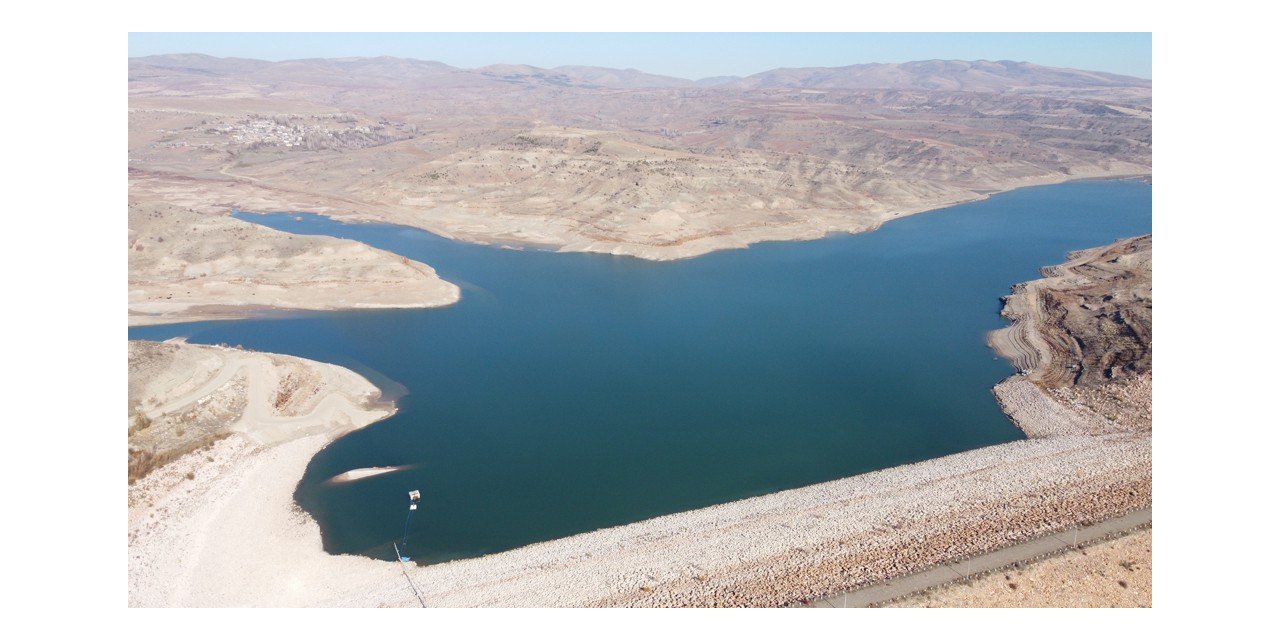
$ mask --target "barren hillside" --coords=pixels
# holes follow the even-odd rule
[[[458,287],[439,278],[431,267],[357,242],[317,236],[295,236],[221,215],[205,215],[174,205],[137,203],[129,207],[129,325],[241,316],[255,309],[314,309],[442,306],[459,300]]]
[[[1152,412],[1152,236],[1147,235],[1072,253],[1066,263],[1043,269],[1045,278],[1019,284],[1006,299],[1002,314],[1013,321],[1013,325],[990,334],[991,345],[1024,372],[1022,379],[1007,381],[997,387],[997,395],[1017,385],[1035,384],[1063,405],[1084,410],[1082,419],[1063,423],[1064,428],[1096,432],[1123,430],[1150,431]],[[1016,411],[1005,395],[1006,410]]]
[[[162,56],[130,60],[130,182],[138,192],[181,194],[187,207],[212,213],[229,209],[310,210],[408,224],[469,241],[542,243],[566,250],[608,252],[658,259],[681,258],[764,240],[801,239],[868,230],[893,217],[983,197],[994,191],[1079,178],[1148,174],[1151,155],[1150,81],[1018,63],[940,61],[771,72],[702,84],[632,71],[568,66],[549,70],[511,64],[468,71],[433,62],[387,58],[269,62],[186,56]]]
[[[131,483],[170,461],[236,433],[257,444],[277,443],[309,435],[353,429],[391,414],[391,404],[378,404],[379,390],[362,377],[340,367],[289,356],[248,352],[240,349],[169,342],[129,341],[129,390],[128,407],[129,477]]]

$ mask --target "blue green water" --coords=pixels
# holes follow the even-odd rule
[[[1040,266],[1062,262],[1066,253],[1151,230],[1151,186],[1135,182],[1081,182],[1013,191],[988,200],[895,220],[876,232],[805,242],[768,243],[677,262],[659,263],[613,256],[510,250],[452,242],[415,229],[377,224],[340,224],[318,216],[283,214],[240,217],[284,231],[355,239],[429,264],[464,290],[461,303],[442,309],[303,313],[258,319],[135,328],[129,338],[162,339],[182,335],[197,343],[225,343],[337,363],[403,392],[396,416],[338,440],[314,458],[296,492],[297,501],[320,522],[327,551],[392,558],[391,542],[401,537],[408,489],[422,489],[425,506],[410,523],[409,552],[417,561],[432,562],[493,552],[553,538],[931,458],[1023,437],[1000,411],[989,389],[1013,370],[985,345],[984,333],[1001,326],[1000,299],[1014,283],[1037,277]],[[339,485],[323,481],[350,468],[403,465],[406,470]]]

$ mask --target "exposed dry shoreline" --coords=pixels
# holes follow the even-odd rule
[[[1028,439],[835,481],[554,540],[480,558],[410,568],[409,576],[431,606],[777,606],[845,591],[1061,529],[1118,515],[1151,504],[1151,426],[1108,417],[1094,387],[1065,395],[1029,376],[1014,376],[993,391]],[[322,550],[318,526],[294,505],[291,495],[309,460],[333,438],[354,426],[351,422],[268,446],[233,437],[164,467],[131,487],[130,601],[133,606],[195,605],[200,606],[418,606],[418,602],[397,564],[353,556],[330,556]],[[1146,383],[1148,408],[1150,370],[1125,377],[1126,385]],[[1048,316],[1011,314],[1018,324],[1034,325]],[[1024,285],[1007,302],[1010,309],[1026,309],[1013,300],[1038,288]],[[1052,357],[1035,360],[1042,368]]]
[[[772,606],[821,597],[1072,525],[1117,515],[1150,502],[1150,437],[1121,434],[1101,437],[1063,436],[1021,441],[837,481],[574,536],[480,558],[412,569],[411,575],[429,604],[443,606]],[[210,464],[199,454],[186,457],[139,482],[141,496],[161,489],[153,508],[160,517],[152,528],[131,533],[131,603],[135,605],[269,605],[416,606],[416,601],[394,564],[352,556],[330,556],[322,551],[318,526],[292,504],[292,491],[309,460],[330,440],[317,435],[271,448],[256,448],[236,438],[215,444]],[[177,492],[162,492],[166,480],[190,471],[197,475]],[[178,583],[155,579],[159,565]],[[165,549],[186,549],[181,557],[169,557]]]
[[[990,333],[989,342],[998,354],[1014,364],[1032,380],[1056,387],[1075,385],[1096,386],[1100,382],[1115,379],[1125,372],[1109,371],[1109,362],[1119,360],[1133,371],[1150,369],[1151,235],[1117,241],[1111,245],[1072,252],[1065,263],[1042,268],[1043,279],[1017,284],[1006,298],[1002,315],[1013,322],[1008,326]],[[1109,343],[1105,347],[1080,344],[1075,338]]]
[[[1049,173],[1005,178],[981,190],[953,190],[940,195],[915,197],[877,206],[855,209],[773,211],[769,219],[731,224],[724,222],[700,232],[685,232],[678,238],[666,239],[656,219],[606,235],[558,212],[513,214],[496,207],[458,212],[447,207],[427,210],[420,207],[309,192],[284,182],[266,190],[261,184],[228,173],[216,179],[199,179],[136,171],[131,179],[131,190],[153,199],[188,203],[195,208],[199,202],[227,202],[225,209],[203,207],[209,215],[227,214],[232,209],[257,212],[298,211],[316,212],[339,221],[389,223],[419,228],[448,239],[478,244],[550,247],[562,252],[604,253],[658,261],[683,260],[722,250],[743,249],[760,242],[816,240],[833,234],[870,232],[894,219],[978,201],[1016,189],[1087,180],[1149,178],[1150,169],[1130,164],[1107,168],[1077,167],[1070,173]],[[670,224],[687,224],[686,216],[669,216]]]
[[[666,244],[578,237],[575,233],[533,233],[534,219],[526,214],[509,220],[491,211],[484,215],[486,227],[422,218],[420,211],[262,186],[246,179],[223,175],[216,178],[194,178],[133,171],[130,177],[130,231],[129,326],[238,319],[276,310],[323,310],[376,308],[421,308],[451,305],[460,299],[459,287],[440,278],[432,267],[353,241],[317,236],[294,236],[229,217],[230,210],[317,212],[340,221],[393,223],[420,228],[449,239],[480,244],[538,246],[565,252],[607,253],[657,261],[688,259],[716,251],[745,248],[759,242],[814,240],[834,234],[869,232],[894,219],[975,201],[1018,188],[1082,180],[1144,177],[1127,167],[1115,173],[1101,172],[1095,175],[1046,174],[1005,184],[998,189],[862,212],[831,212],[835,217],[804,215],[791,222],[717,230],[702,236]]]
[[[410,569],[410,576],[430,606],[775,606],[819,598],[1082,523],[1096,521],[1151,504],[1151,431],[1123,428],[1080,405],[1067,405],[1024,377],[1014,377],[994,390],[1029,439],[816,485],[583,534],[479,558]],[[317,436],[259,449],[234,439],[213,446],[212,463],[190,455],[135,486],[162,512],[154,526],[132,534],[131,563],[145,579],[131,580],[132,605],[246,605],[417,606],[417,600],[395,564],[351,556],[329,556],[322,551],[318,526],[292,504],[292,490],[309,460],[329,439]],[[191,469],[195,476],[183,493],[164,491],[165,480]],[[188,549],[180,558],[165,554],[168,549]],[[158,560],[167,579],[156,580]]]
[[[459,287],[440,278],[430,266],[356,242],[327,237],[292,235],[222,215],[206,215],[178,206],[134,201],[129,208],[129,326],[244,317],[265,309],[321,310],[334,309],[430,307],[452,304],[460,298]]]
[[[380,401],[379,388],[363,378],[339,366],[288,356],[253,352],[231,347],[195,345],[176,339],[165,342],[129,341],[129,440],[131,481],[172,458],[236,434],[258,445],[271,445],[311,435],[340,433],[372,423],[394,413],[394,405]]]
[[[1125,166],[1112,169],[1081,169],[1072,174],[1047,174],[1008,181],[991,190],[916,202],[865,212],[831,212],[827,215],[816,215],[812,212],[779,212],[804,220],[799,223],[782,225],[774,224],[719,230],[701,236],[666,244],[597,238],[570,239],[560,242],[557,251],[599,253],[628,256],[655,261],[670,261],[688,259],[723,250],[744,249],[761,242],[814,240],[842,233],[852,234],[875,231],[887,222],[912,215],[985,200],[992,196],[1022,188],[1089,180],[1109,180],[1150,177],[1150,172],[1138,172],[1136,166]],[[501,243],[507,238],[503,235],[473,236],[453,232],[458,239],[481,243]],[[354,213],[348,218],[376,220]],[[432,231],[422,223],[405,223]]]

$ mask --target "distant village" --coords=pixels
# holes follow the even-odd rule
[[[169,134],[153,146],[158,149],[179,148],[215,149],[238,148],[246,151],[272,147],[303,150],[354,149],[370,147],[413,137],[417,132],[417,126],[385,121],[360,124],[355,116],[344,115],[254,115],[232,122],[203,121],[200,126],[172,131],[158,130],[157,133]]]

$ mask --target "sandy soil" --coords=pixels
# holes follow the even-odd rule
[[[338,474],[327,480],[330,483],[341,483],[350,482],[388,473],[401,470],[409,469],[413,465],[403,465],[399,466],[371,467],[351,470]]]
[[[129,210],[129,325],[240,317],[265,309],[333,309],[443,306],[458,301],[460,294],[458,287],[441,279],[431,267],[357,242],[326,237],[290,235],[225,216],[202,215],[194,211],[173,205],[132,203]]]
[[[958,583],[894,603],[891,607],[1152,607],[1152,530],[1144,530],[1003,572],[998,572],[966,583]]]
[[[287,590],[276,595],[249,591],[245,604],[282,600],[290,593],[311,597],[325,587],[290,569],[289,561],[265,556],[243,563],[236,549],[247,544],[245,535],[266,536],[255,542],[275,546],[280,557],[298,528],[306,528],[311,521],[292,503],[293,486],[313,454],[334,437],[389,416],[395,408],[377,402],[378,388],[361,377],[340,367],[293,357],[172,341],[164,343],[130,341],[130,426],[138,415],[150,416],[150,425],[130,433],[130,448],[165,454],[198,448],[129,483],[129,580],[131,605],[210,604],[207,595],[218,590],[204,585],[234,583],[233,575],[258,576],[261,570],[275,574],[263,583]]]
[[[380,392],[372,383],[341,367],[294,357],[250,352],[235,348],[186,344],[178,339],[166,342],[129,341],[129,440],[131,481],[172,459],[197,448],[205,448],[234,433],[260,445],[280,443],[308,435],[340,433],[386,417],[395,410],[391,404],[377,402]]]

